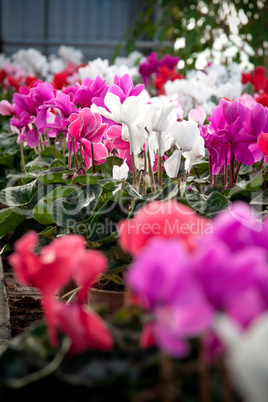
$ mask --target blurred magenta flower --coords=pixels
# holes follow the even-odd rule
[[[169,54],[164,55],[162,59],[158,59],[157,55],[154,51],[148,55],[142,63],[140,63],[139,68],[139,72],[141,75],[143,79],[143,81],[145,85],[149,85],[151,81],[150,82],[150,77],[158,72],[161,67],[166,67],[169,69],[173,69],[178,63],[180,59],[179,57],[175,56],[175,57]]]
[[[150,323],[151,336],[142,336],[142,345],[147,347],[146,340],[151,342],[153,337],[157,345],[163,350],[174,357],[181,357],[186,355],[189,351],[188,338],[201,335],[210,326],[213,316],[213,309],[204,296],[202,289],[195,277],[191,268],[191,256],[183,243],[172,239],[155,238],[140,252],[131,265],[126,275],[126,282],[137,298],[139,304],[146,310],[153,314],[153,319]],[[149,332],[145,326],[145,334]]]

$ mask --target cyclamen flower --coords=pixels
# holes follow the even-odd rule
[[[164,86],[165,85],[167,81],[172,81],[186,78],[182,75],[178,74],[174,67],[171,69],[164,65],[157,70],[156,77],[154,80],[154,85],[157,91],[160,95],[165,95],[165,91]]]
[[[174,151],[172,155],[165,161],[164,165],[166,172],[169,177],[177,177],[179,171],[181,159],[182,154],[186,159],[185,164],[185,168],[186,172],[190,173],[191,168],[194,161],[199,158],[203,157],[205,155],[204,142],[203,138],[201,137],[199,129],[196,122],[183,120],[182,122],[175,122],[171,125],[170,130],[172,136],[173,136],[176,145],[178,149]]]
[[[7,100],[3,100],[1,101],[0,102],[0,114],[3,116],[10,116],[14,114],[14,105],[10,104]]]
[[[268,366],[266,357],[268,352],[267,348],[268,326],[268,315],[267,313],[260,316],[246,331],[242,331],[228,316],[220,316],[216,321],[214,327],[218,337],[220,337],[225,346],[227,359],[225,359],[227,369],[233,384],[243,401],[248,402],[266,402],[268,390],[267,377]]]
[[[44,247],[40,256],[33,252],[38,243],[38,237],[36,232],[30,231],[15,244],[15,253],[10,256],[9,261],[15,270],[15,274],[19,281],[24,284],[28,284],[39,289],[44,295],[51,294],[63,287],[70,280],[73,268],[75,265],[77,257],[80,251],[84,249],[84,239],[80,236],[63,237],[59,238],[48,246]]]
[[[91,106],[93,98],[98,97],[104,97],[108,89],[108,87],[104,79],[99,76],[97,76],[94,80],[90,78],[88,78],[84,79],[81,85],[77,84],[77,90],[73,100],[74,104],[76,105],[80,104],[82,108]]]
[[[141,149],[143,146],[145,139],[140,133],[137,126],[144,112],[142,109],[143,101],[140,97],[132,96],[128,97],[122,104],[120,100],[120,97],[111,92],[107,92],[104,99],[104,103],[108,111],[104,107],[99,107],[94,104],[91,106],[91,110],[96,113],[100,114],[106,118],[118,123],[122,123],[122,137],[124,141],[129,141],[130,145],[130,152],[133,153]]]
[[[119,239],[122,249],[134,256],[138,254],[143,247],[154,237],[169,238],[173,238],[185,243],[189,250],[194,249],[197,239],[198,234],[203,233],[209,233],[211,229],[210,221],[201,217],[190,208],[173,200],[163,202],[159,201],[154,201],[143,207],[138,210],[133,218],[121,221],[118,226],[119,235]]]
[[[149,325],[145,327],[141,340],[143,347],[156,343],[159,348],[174,357],[183,356],[188,352],[187,338],[194,336],[200,336],[205,329],[214,330],[215,316],[221,314],[228,316],[240,332],[248,331],[255,322],[268,311],[268,252],[267,241],[268,219],[264,219],[263,226],[258,220],[252,209],[247,204],[239,202],[234,204],[234,209],[227,209],[223,211],[211,222],[212,228],[211,233],[202,233],[191,252],[185,246],[184,239],[163,237],[158,231],[157,236],[150,236],[137,253],[133,252],[134,258],[126,275],[126,281],[134,296],[137,303],[146,311],[150,312],[151,320]],[[147,215],[148,226],[144,226],[141,219],[131,222],[125,229],[126,239],[122,245],[133,242],[133,226],[140,233],[146,229],[151,232],[156,230],[155,222]],[[126,232],[128,228],[128,238]]]
[[[159,60],[156,53],[152,52],[146,58],[140,65],[139,68],[139,72],[141,75],[145,84],[147,85],[150,84],[150,77],[154,74],[158,72],[163,67],[170,71],[171,70],[177,65],[179,61],[179,57],[174,57],[168,54],[166,54],[163,58]]]
[[[86,163],[87,170],[92,163],[92,157],[97,162],[104,160],[108,154],[105,146],[101,142],[104,132],[108,125],[102,123],[102,119],[100,115],[92,112],[89,108],[84,108],[77,113],[73,113],[69,118],[70,124],[68,128],[68,132],[70,136],[70,139],[73,138],[77,147],[81,144]],[[93,143],[94,154],[92,154],[92,147]],[[72,147],[69,140],[69,148]]]
[[[125,160],[124,160],[123,164],[120,167],[116,165],[113,166],[113,170],[112,175],[113,173],[113,179],[118,180],[126,180],[128,176],[129,168]]]
[[[88,289],[92,286],[96,276],[104,272],[107,266],[107,260],[98,250],[85,250],[85,239],[79,235],[70,235],[55,239],[47,246],[43,247],[41,254],[37,255],[34,250],[38,242],[37,232],[30,231],[15,243],[15,253],[8,258],[20,283],[31,285],[39,289],[41,293],[44,312],[47,322],[51,343],[57,347],[57,333],[59,329],[69,337],[72,341],[69,353],[76,354],[90,348],[104,350],[110,350],[113,345],[113,339],[101,318],[88,307],[84,306],[87,296]],[[66,304],[55,299],[55,293],[70,282],[72,277],[81,288],[78,293],[78,299],[76,303]]]
[[[258,146],[263,153],[267,158],[268,154],[268,133],[263,133],[258,137],[257,144]]]
[[[151,313],[153,317],[152,322],[146,325],[144,329],[147,340],[142,333],[142,346],[148,346],[148,330],[150,334],[150,343],[154,340],[158,347],[173,357],[182,357],[188,354],[189,350],[187,338],[201,335],[210,326],[213,315],[213,310],[207,301],[203,293],[190,268],[190,255],[184,245],[174,239],[168,239],[154,238],[138,255],[130,266],[126,276],[126,282],[136,297],[138,304]]]
[[[217,174],[220,169],[234,157],[236,161],[249,165],[253,165],[255,161],[259,160],[263,157],[257,148],[257,139],[266,125],[267,119],[266,112],[262,106],[257,104],[251,109],[241,104],[239,101],[229,102],[224,99],[222,99],[219,105],[214,110],[209,120],[211,121],[204,136],[207,148],[212,151],[211,163],[213,168],[213,173]],[[216,151],[216,156],[214,151]]]
[[[189,121],[193,121],[197,122],[199,126],[201,126],[203,125],[206,118],[206,113],[204,109],[198,105],[194,108],[196,109],[191,109],[188,114],[188,119]]]

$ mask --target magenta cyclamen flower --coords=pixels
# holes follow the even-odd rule
[[[200,246],[195,254],[193,262],[194,270],[211,304],[218,310],[227,312],[242,327],[246,327],[259,315],[268,309],[268,249],[266,240],[268,231],[268,220],[259,221],[255,212],[250,206],[242,202],[236,202],[229,208],[221,212],[213,221],[213,234],[203,237],[200,241]]]
[[[150,84],[150,76],[158,72],[159,68],[163,66],[167,66],[169,69],[173,69],[176,66],[180,59],[178,56],[173,57],[172,55],[168,54],[166,54],[163,58],[159,60],[156,53],[152,52],[146,57],[145,61],[141,63],[139,67],[139,71],[142,77],[144,82],[146,85]]]
[[[211,322],[213,315],[213,309],[204,296],[202,289],[195,277],[191,268],[191,256],[183,245],[172,239],[166,239],[156,238],[151,241],[142,251],[134,261],[130,267],[126,277],[127,284],[136,296],[139,304],[147,310],[153,315],[153,320],[149,327],[153,337],[159,347],[172,356],[181,357],[186,355],[189,350],[189,346],[187,342],[187,338],[197,336],[203,333],[208,327]],[[145,332],[149,329],[145,326]]]
[[[68,128],[69,137],[68,146],[72,148],[71,141],[73,138],[77,148],[81,145],[83,154],[85,158],[86,166],[87,170],[92,163],[92,159],[94,157],[94,161],[98,163],[105,159],[108,154],[106,147],[101,143],[105,129],[107,128],[107,125],[102,123],[102,119],[100,115],[92,112],[89,108],[85,108],[76,113],[72,113],[69,119],[70,124]],[[92,147],[94,151],[94,155],[92,153]]]
[[[121,104],[123,104],[127,98],[137,96],[141,93],[144,88],[144,84],[139,84],[134,86],[132,79],[128,73],[120,77],[115,75],[114,79],[114,83],[107,88],[107,90],[102,92],[101,96],[96,96],[92,99],[92,103],[99,107],[101,107],[109,111],[105,104],[104,100],[105,96],[108,92],[112,93],[119,98]],[[109,125],[114,125],[115,123],[113,120],[103,117],[103,121]]]
[[[81,85],[77,84],[77,90],[75,95],[74,96],[73,101],[75,105],[81,105],[82,108],[86,107],[90,107],[92,103],[92,99],[95,97],[104,97],[108,89],[108,87],[105,80],[99,76],[97,76],[95,80],[88,78],[87,78],[83,81]]]
[[[214,109],[212,114],[209,119],[210,123],[207,127],[202,127],[201,134],[205,141],[205,145],[209,152],[209,166],[211,175],[215,174],[227,172],[227,165],[230,165],[229,174],[229,187],[232,187],[237,180],[240,164],[252,165],[265,156],[258,150],[257,141],[258,137],[267,126],[267,110],[260,104],[256,105],[251,109],[237,100],[232,102],[222,99],[219,105]],[[235,161],[239,164],[236,174],[234,170]],[[227,178],[227,174],[224,176]]]
[[[255,213],[247,204],[239,202],[233,204],[233,208],[227,209],[222,212],[212,221],[213,229],[212,233],[201,235],[195,249],[191,252],[185,249],[181,243],[176,242],[172,239],[153,238],[134,259],[126,276],[127,283],[136,298],[137,303],[145,310],[149,312],[152,318],[151,322],[145,327],[141,340],[143,346],[151,346],[153,341],[162,349],[173,357],[184,356],[189,350],[187,339],[203,334],[206,329],[213,331],[213,323],[212,318],[219,313],[228,315],[242,330],[252,324],[254,320],[268,310],[268,249],[267,245],[268,219],[264,219],[263,223],[259,222]]]

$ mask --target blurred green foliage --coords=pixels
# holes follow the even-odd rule
[[[144,0],[144,6],[135,24],[128,30],[128,51],[134,50],[137,40],[142,39],[153,40],[159,43],[158,52],[178,54],[184,61],[188,61],[189,67],[194,67],[198,54],[206,49],[212,49],[214,42],[220,35],[225,34],[229,45],[233,43],[237,45],[239,50],[233,60],[240,62],[242,52],[248,53],[248,45],[252,48],[252,52],[249,56],[249,61],[256,65],[264,65],[268,67],[268,0],[227,0],[223,1],[217,0]],[[185,38],[185,47],[176,52],[173,45],[178,38]],[[237,35],[239,35],[239,43],[237,44]]]

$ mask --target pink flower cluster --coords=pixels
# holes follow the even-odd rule
[[[257,140],[261,133],[268,131],[268,119],[267,108],[258,103],[254,104],[251,108],[244,105],[240,100],[230,101],[222,99],[217,107],[213,111],[209,120],[210,124],[202,127],[201,134],[205,141],[205,146],[209,152],[209,163],[212,174],[216,175],[220,172],[223,174],[229,164],[230,168],[230,188],[236,182],[240,164],[252,165],[256,162],[264,158],[264,153],[258,148]],[[234,166],[235,162],[239,163],[237,173],[234,172]]]
[[[99,75],[95,80],[88,78],[80,84],[66,86],[61,90],[54,88],[52,84],[38,80],[32,88],[21,87],[13,96],[11,105],[7,100],[0,101],[0,114],[12,117],[10,121],[11,129],[18,132],[18,143],[26,141],[29,147],[41,147],[49,145],[49,138],[56,138],[59,133],[63,133],[67,140],[68,148],[73,152],[80,148],[85,162],[86,170],[92,163],[92,152],[94,152],[95,163],[103,163],[109,152],[113,150],[121,157],[130,161],[129,143],[122,140],[121,131],[121,125],[111,120],[104,118],[90,110],[92,103],[108,110],[104,103],[104,97],[109,92],[116,94],[122,104],[127,98],[139,95],[144,87],[141,83],[134,87],[131,77],[127,74],[121,77],[115,76],[113,85],[108,85]]]
[[[227,314],[242,330],[248,327],[255,319],[268,310],[268,249],[266,240],[268,232],[268,220],[266,219],[261,223],[249,205],[238,201],[222,212],[212,221],[201,223],[202,218],[194,213],[191,209],[174,201],[154,202],[154,206],[141,208],[133,220],[124,221],[119,225],[121,246],[133,255],[134,259],[126,275],[126,282],[133,294],[135,302],[151,315],[151,320],[145,325],[141,338],[141,345],[148,346],[155,344],[171,356],[180,357],[187,355],[189,351],[189,338],[204,336],[206,347],[211,343],[206,337],[206,333],[210,339],[213,332],[213,320],[218,313]],[[159,222],[162,228],[158,233],[151,229]],[[146,222],[150,224],[151,230],[149,233]],[[166,221],[173,224],[166,226]],[[176,219],[178,224],[174,225]]]
[[[14,270],[18,280],[23,284],[30,285],[39,289],[41,293],[44,311],[47,321],[52,345],[57,346],[57,335],[59,331],[67,335],[72,341],[69,353],[76,354],[88,349],[110,350],[113,346],[113,339],[101,318],[86,305],[88,290],[97,276],[105,271],[107,266],[107,261],[103,254],[95,250],[85,250],[84,237],[77,235],[70,235],[53,240],[50,244],[42,249],[42,253],[38,256],[34,251],[38,242],[38,236],[36,232],[30,231],[15,244],[15,253],[10,256],[9,261]],[[77,302],[67,304],[56,298],[55,294],[69,283],[72,278],[80,288],[77,298]]]

